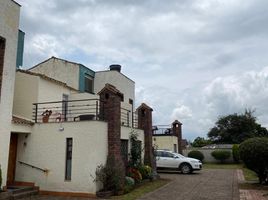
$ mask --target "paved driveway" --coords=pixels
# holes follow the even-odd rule
[[[160,174],[162,178],[166,178],[174,180],[167,185],[151,193],[147,194],[139,200],[239,200],[239,196],[237,179],[236,170],[227,170],[219,169],[221,170],[213,169],[205,170],[195,173],[191,175],[183,175],[178,173],[174,174]]]
[[[237,179],[237,175],[235,170],[227,170],[219,169],[221,170],[213,169],[203,170],[190,175],[183,175],[179,173],[164,174],[160,174],[162,178],[166,178],[174,180],[165,186],[153,192],[147,194],[139,200],[239,200],[238,186]],[[30,199],[33,200],[86,200],[86,198],[61,197],[43,196],[35,196]],[[24,200],[29,200],[30,198],[25,198]]]

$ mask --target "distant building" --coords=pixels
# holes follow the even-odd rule
[[[170,150],[170,151],[182,153],[182,150],[186,148],[186,140],[182,139],[182,128],[181,130],[182,123],[177,120],[175,120],[172,124],[171,126],[167,125],[157,125],[153,126],[153,146],[154,144],[155,148],[160,149]]]

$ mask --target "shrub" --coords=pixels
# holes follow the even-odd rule
[[[194,151],[190,151],[188,154],[188,157],[194,158],[199,160],[202,161],[203,161],[204,157],[203,153],[197,150],[192,150]]]
[[[141,165],[138,169],[142,176],[142,179],[151,179],[152,177],[152,168],[150,166],[146,165]]]
[[[226,150],[216,150],[211,153],[211,154],[215,159],[220,161],[222,163],[231,156],[231,152]]]
[[[238,144],[234,144],[232,148],[232,152],[233,158],[236,163],[239,163],[240,159],[239,152],[239,145]]]
[[[116,192],[123,189],[124,183],[124,173],[122,173],[122,166],[116,161],[114,156],[108,156],[107,159],[106,164],[105,166],[101,164],[101,165],[98,166],[95,173],[96,177],[94,180],[96,182],[101,182],[103,187],[102,191],[112,191]]]
[[[240,144],[239,151],[240,157],[246,166],[248,168],[255,172],[258,176],[260,184],[261,183],[265,182],[264,181],[268,182],[267,180],[268,178],[268,138],[266,137],[258,137],[256,138],[252,138],[247,140]]]
[[[129,192],[133,189],[135,184],[135,180],[132,178],[127,176],[126,178],[125,176],[125,182],[124,193],[128,193]]]
[[[130,166],[135,168],[139,166],[140,164],[141,166],[141,152],[142,154],[141,144],[139,140],[138,139],[138,133],[137,133],[133,131],[132,131],[130,135],[130,141],[131,145],[130,154],[130,160],[129,164]]]
[[[132,177],[135,181],[135,183],[140,183],[142,179],[142,176],[138,169],[131,167],[129,167],[127,171],[127,176]]]

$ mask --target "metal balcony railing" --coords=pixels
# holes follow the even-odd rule
[[[171,127],[171,125],[155,125],[152,127],[153,133],[153,135],[173,135],[173,131]]]
[[[131,116],[131,111],[124,108],[121,108],[121,125],[124,126],[128,127],[132,127]]]
[[[35,123],[40,123],[61,122],[81,121],[92,120],[99,120],[104,121],[104,109],[103,102],[98,99],[83,99],[81,100],[55,101],[50,102],[34,103],[33,106],[33,113],[32,118]],[[122,126],[138,128],[138,115],[125,108],[121,108],[120,115],[120,122]]]
[[[34,103],[33,106],[33,119],[35,123],[59,122],[75,121],[96,120],[104,120],[102,102],[98,99],[84,99],[82,100],[57,101],[52,102]]]

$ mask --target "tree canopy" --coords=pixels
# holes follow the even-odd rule
[[[247,110],[242,114],[237,114],[237,113],[221,117],[218,120],[213,128],[212,127],[208,133],[208,135],[209,139],[216,143],[223,143],[238,144],[249,138],[256,137],[268,136],[268,132],[266,128],[262,127],[261,125],[256,122],[256,117],[253,116],[253,111],[249,110]]]
[[[206,140],[206,139],[202,137],[199,137],[195,138],[195,139],[192,144],[193,147],[201,147],[211,144],[211,141],[210,140]]]

